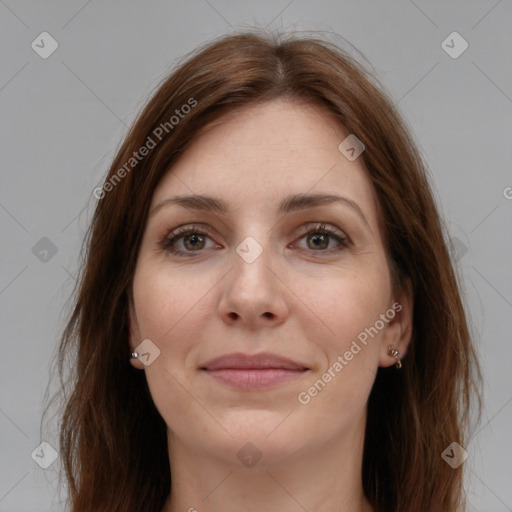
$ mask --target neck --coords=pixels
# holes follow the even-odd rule
[[[244,467],[236,463],[230,464],[210,454],[199,453],[182,444],[176,437],[169,435],[169,450],[172,481],[172,490],[162,512],[207,512],[214,511],[233,512],[243,510],[249,512],[269,511],[292,512],[303,510],[321,510],[325,512],[373,512],[363,493],[361,476],[364,430],[358,425],[350,432],[329,440],[319,440],[319,445],[304,447],[280,460],[273,459],[271,463],[263,464],[264,458],[252,467]]]

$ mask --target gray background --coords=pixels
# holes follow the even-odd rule
[[[511,460],[512,388],[511,384],[512,250],[512,175],[511,171],[512,97],[512,0],[442,1],[334,1],[276,0],[259,2],[218,0],[166,1],[44,1],[0,0],[1,74],[0,80],[2,172],[0,198],[0,220],[2,233],[0,291],[2,355],[0,359],[0,511],[64,511],[56,490],[60,458],[45,471],[30,456],[43,440],[57,448],[55,432],[40,436],[40,418],[53,350],[64,324],[62,309],[72,289],[77,270],[80,245],[95,202],[92,191],[101,182],[122,136],[153,89],[181,56],[213,37],[249,26],[333,32],[348,40],[366,56],[378,77],[410,124],[433,176],[435,191],[459,264],[473,331],[482,359],[485,381],[485,410],[483,420],[468,445],[469,511],[495,512],[512,511]],[[60,45],[51,56],[44,60],[30,46],[46,30]],[[470,44],[458,58],[451,58],[440,44],[455,30]],[[453,51],[461,48],[460,41],[448,42]]]

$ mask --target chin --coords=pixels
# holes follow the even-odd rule
[[[281,413],[262,411],[253,411],[253,413],[240,414],[236,421],[234,419],[226,424],[226,428],[233,437],[224,436],[224,446],[233,461],[232,454],[237,456],[236,462],[239,463],[239,458],[243,464],[243,458],[246,451],[249,456],[259,457],[258,466],[274,464],[282,461],[302,449],[307,441],[307,437],[301,428],[286,418],[290,411]]]
[[[215,447],[214,455],[222,459],[226,463],[233,466],[234,469],[262,469],[270,467],[285,461],[303,448],[304,440],[295,440],[288,436],[288,442],[284,443],[282,439],[272,439],[272,435],[265,439],[265,436],[259,437],[248,432],[240,437],[236,437],[227,442],[224,450],[219,450],[218,446]]]

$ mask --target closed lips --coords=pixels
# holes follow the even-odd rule
[[[226,369],[240,369],[253,370],[278,369],[294,371],[305,371],[309,369],[306,366],[279,355],[267,353],[262,353],[253,355],[249,355],[241,353],[235,353],[218,357],[209,361],[202,366],[201,369],[211,371]]]
[[[276,354],[264,353],[253,355],[238,353],[236,354],[229,354],[209,361],[201,367],[205,374],[210,376],[223,385],[242,392],[252,391],[254,392],[282,385],[298,378],[305,374],[309,369],[304,365]]]

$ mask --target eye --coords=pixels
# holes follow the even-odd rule
[[[181,226],[166,234],[160,242],[161,248],[167,252],[180,257],[192,257],[200,254],[204,249],[220,248],[221,246],[213,242],[212,238],[214,235],[208,228],[198,225],[190,225],[188,226]],[[309,227],[299,240],[305,239],[307,247],[301,249],[323,254],[329,254],[341,251],[350,245],[349,239],[338,229],[322,223],[317,223]],[[208,247],[208,240],[210,243]]]
[[[325,253],[330,254],[328,253],[338,252],[346,248],[350,245],[348,238],[339,230],[331,226],[322,223],[318,223],[310,227],[310,228],[299,240],[305,239],[307,245],[306,249],[314,252]],[[333,248],[332,246],[333,241],[335,246]]]
[[[163,250],[178,256],[187,256],[200,252],[204,249],[208,249],[207,244],[208,238],[212,242],[211,238],[212,232],[203,226],[191,225],[177,228],[166,235],[160,244]]]

